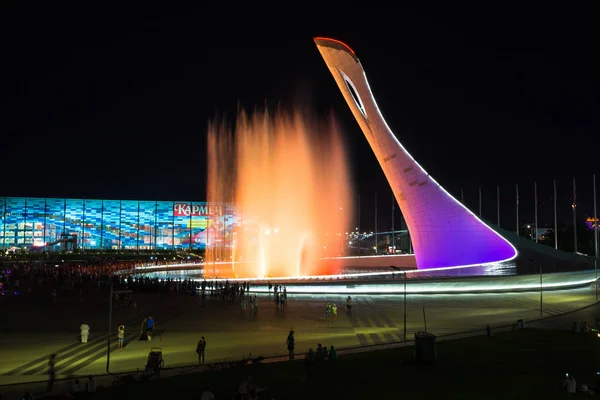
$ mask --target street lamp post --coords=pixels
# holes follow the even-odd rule
[[[540,264],[540,317],[544,316],[543,315],[543,277],[542,264]]]
[[[392,235],[392,241],[391,239],[392,247],[392,254],[394,255],[396,254],[395,249],[395,235],[394,228],[395,228],[394,224],[395,218],[394,214],[395,204],[395,198],[392,192],[392,222],[391,220],[392,228],[391,227]]]
[[[403,305],[404,309],[403,316],[403,338],[405,342],[407,339],[407,275],[405,271],[404,274],[404,296]]]
[[[596,280],[594,282],[594,287],[596,291],[596,301],[598,301],[598,258],[594,259],[594,272],[596,276]]]
[[[378,223],[377,206],[377,194],[375,194],[375,208],[374,212],[375,216],[374,220],[375,230],[375,255],[377,255],[378,242],[377,238],[378,230],[378,226],[377,221]]]

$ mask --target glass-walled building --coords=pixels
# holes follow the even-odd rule
[[[67,237],[75,240],[77,249],[101,249],[162,250],[185,250],[204,249],[208,246],[227,246],[231,241],[237,218],[230,204],[218,203],[174,201],[97,200],[42,198],[5,197],[0,199],[0,246],[3,250],[15,247],[22,248],[43,248],[48,251],[58,250]]]

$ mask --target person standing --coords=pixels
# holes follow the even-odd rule
[[[289,334],[286,341],[288,351],[290,360],[293,360],[295,355],[294,353],[295,347],[295,342],[294,331],[290,330]]]
[[[87,343],[90,329],[89,325],[87,325],[87,321],[85,321],[80,327],[81,339],[81,343]]]
[[[75,379],[75,381],[72,387],[72,394],[81,393],[85,391],[85,386],[80,383],[79,379]]]
[[[92,393],[96,392],[97,387],[95,378],[91,375],[89,375],[88,378],[87,387],[86,385],[87,391],[88,393]]]
[[[147,320],[145,317],[142,321],[141,326],[141,331],[140,340],[148,340],[147,335]]]
[[[244,298],[242,296],[240,303],[241,308],[241,312],[242,316],[245,316],[246,312],[246,302]]]
[[[147,319],[147,334],[149,342],[151,339],[152,341],[153,330],[155,326],[155,321],[152,316],[149,316]]]
[[[56,377],[55,366],[55,362],[56,354],[52,354],[50,357],[48,364],[48,373],[49,377],[48,381],[47,390],[48,392],[52,392],[54,383]]]
[[[207,343],[204,336],[203,336],[198,343],[196,351],[198,355],[199,359],[199,364],[204,364],[205,358],[205,350]]]
[[[352,300],[351,296],[348,296],[346,300],[346,308],[347,314],[348,316],[352,316]]]
[[[124,325],[120,325],[118,328],[118,349],[123,349],[124,343],[124,335],[125,327]]]

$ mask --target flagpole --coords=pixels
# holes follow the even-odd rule
[[[500,227],[500,189],[498,184],[497,187],[497,226]]]
[[[412,243],[411,237],[411,233],[407,226],[405,218],[404,218],[401,213],[401,225],[400,229],[402,230],[404,225],[407,231],[408,242],[408,246],[409,254],[413,254]],[[404,223],[403,225],[402,222],[404,219]]]
[[[553,181],[554,191],[553,197],[554,199],[554,233],[555,249],[558,250],[558,238],[557,217],[557,191],[556,180]]]
[[[519,193],[518,184],[516,184],[516,232],[518,237],[520,235],[520,231],[519,212]]]
[[[395,234],[394,229],[395,219],[394,215],[395,207],[395,198],[393,192],[392,195],[392,230],[391,228],[392,234],[392,254],[395,254]]]
[[[482,216],[482,192],[481,185],[479,185],[479,218],[483,217]]]
[[[378,227],[377,223],[378,218],[377,211],[377,194],[375,194],[375,218],[374,224],[375,222],[375,255],[377,255],[378,243],[377,234],[378,236]]]
[[[577,204],[576,203],[576,181],[574,176],[573,181],[573,201],[572,205],[573,215],[573,222],[574,244],[574,252],[576,253],[578,252],[577,233],[576,211]]]
[[[595,173],[593,176],[593,198],[594,204],[593,208],[594,216],[594,233],[595,253],[595,257],[598,258],[598,238],[597,209],[596,188],[596,182]]]
[[[362,250],[361,246],[362,242],[360,234],[360,206],[361,208],[360,193],[358,196],[357,216],[357,223],[356,227],[358,236],[358,256],[361,256]]]
[[[538,183],[534,182],[534,191],[535,201],[534,218],[534,222],[535,240],[536,244],[538,241],[538,201],[537,188],[537,184]]]
[[[598,259],[598,230],[597,209],[596,188],[596,184],[595,173],[593,176],[593,199],[594,203],[593,207],[594,217],[594,233],[595,255],[595,261],[594,265],[595,275],[595,291],[596,301],[598,301],[598,273],[597,269]]]

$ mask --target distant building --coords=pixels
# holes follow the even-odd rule
[[[223,203],[171,201],[113,200],[41,198],[6,197],[0,199],[0,249],[5,250],[13,247],[43,249],[50,251],[64,249],[64,241],[76,239],[74,248],[102,250],[185,250],[204,249],[208,246],[228,246],[237,221],[232,205]]]
[[[552,238],[555,230],[554,227],[538,226],[537,229],[537,238],[538,242],[549,240]],[[522,236],[526,237],[534,241],[536,236],[535,227],[535,223],[525,223],[520,226],[521,237]]]

